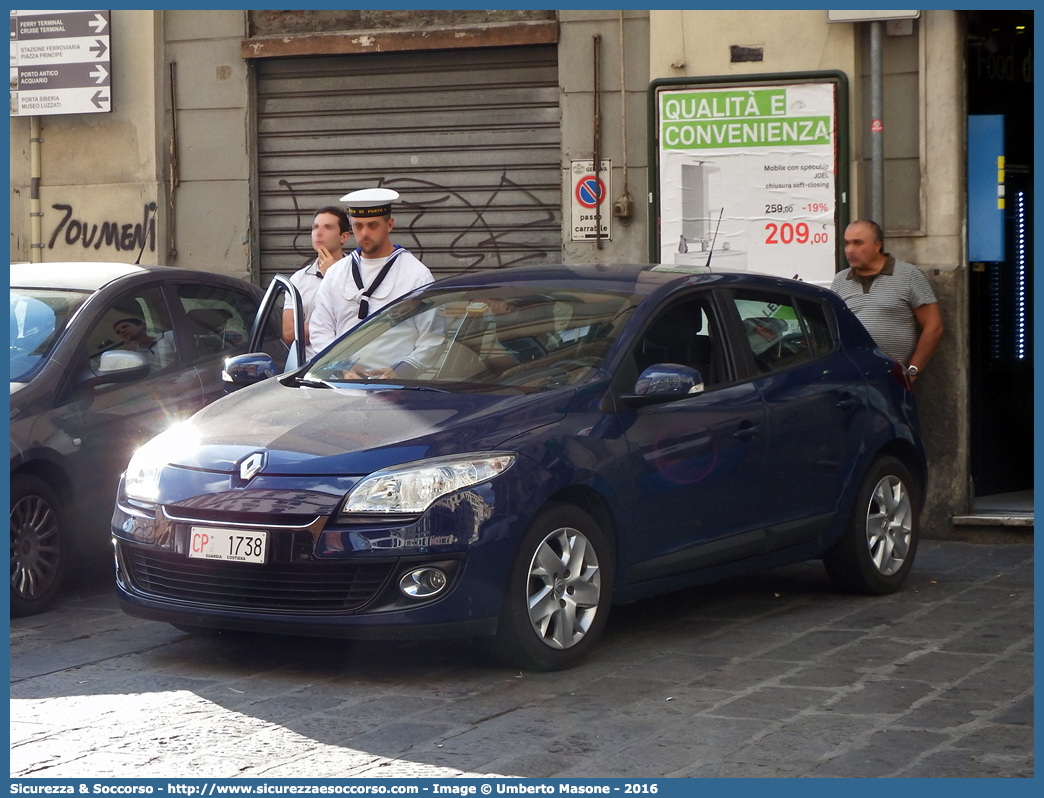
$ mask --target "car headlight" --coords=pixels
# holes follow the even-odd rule
[[[414,462],[376,472],[360,481],[347,496],[341,511],[342,516],[361,513],[421,513],[439,498],[455,491],[487,481],[503,473],[514,463],[516,457],[513,453],[498,452],[444,457]]]
[[[170,462],[182,454],[196,447],[198,439],[190,424],[185,422],[172,426],[137,449],[129,463],[124,476],[124,492],[129,498],[144,502],[155,502],[158,498],[159,479],[162,469]]]

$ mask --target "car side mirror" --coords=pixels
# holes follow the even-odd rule
[[[268,354],[261,352],[256,352],[225,358],[222,373],[222,380],[238,388],[255,384],[270,377],[278,375],[279,371],[273,360]]]
[[[136,351],[112,350],[101,353],[98,370],[87,380],[94,385],[101,385],[115,383],[132,382],[148,376],[151,368],[150,363],[142,353]]]
[[[688,366],[670,363],[659,363],[648,367],[641,374],[636,382],[633,394],[622,396],[624,402],[635,407],[672,401],[704,392],[703,378],[699,370]]]

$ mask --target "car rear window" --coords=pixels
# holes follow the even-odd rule
[[[770,292],[739,289],[733,292],[733,299],[745,332],[745,339],[759,372],[763,374],[775,372],[828,354],[833,348],[833,339],[824,306],[820,303]]]
[[[814,356],[819,357],[829,353],[834,349],[835,339],[832,331],[836,326],[830,323],[833,317],[829,307],[824,303],[801,298],[796,299],[798,310],[803,321]]]

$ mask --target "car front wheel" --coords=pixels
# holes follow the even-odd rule
[[[549,671],[570,667],[590,650],[600,635],[606,622],[612,589],[613,555],[605,534],[588,514],[570,504],[552,504],[539,513],[522,539],[511,572],[496,635],[490,643],[492,653],[507,664],[536,670]]]
[[[880,595],[895,592],[905,580],[913,564],[918,540],[918,513],[919,499],[916,484],[904,464],[895,457],[883,456],[874,461],[863,480],[847,526],[842,538],[832,551],[823,558],[830,579],[840,588],[849,592]]]
[[[59,499],[47,483],[32,475],[20,474],[11,478],[10,536],[11,556],[11,597],[10,614],[14,617],[34,615],[47,609],[60,589],[65,564],[64,559],[61,523],[62,509]]]

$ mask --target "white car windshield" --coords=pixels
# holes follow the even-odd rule
[[[87,299],[91,294],[79,291],[38,288],[11,288],[10,299],[10,381],[25,381],[47,357],[73,314]]]
[[[429,290],[393,304],[366,320],[314,362],[304,379],[335,383],[379,380],[418,385],[431,384],[445,390],[503,388],[532,392],[577,384],[599,370],[614,341],[639,299],[630,294],[586,289],[557,291],[515,286],[497,286],[478,289],[452,290]]]

